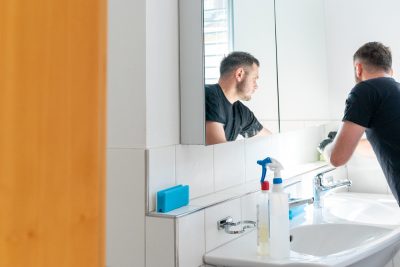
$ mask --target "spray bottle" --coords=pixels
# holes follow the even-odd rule
[[[269,194],[269,182],[265,180],[267,170],[266,165],[271,162],[270,158],[265,158],[267,159],[257,161],[257,164],[261,165],[262,169],[262,173],[260,182],[261,184],[261,190],[257,198],[257,254],[260,256],[265,256],[269,254]]]
[[[289,257],[290,246],[289,219],[288,215],[289,211],[288,198],[288,194],[284,192],[283,188],[281,175],[281,171],[283,167],[276,159],[272,159],[270,165],[267,166],[274,171],[273,186],[270,195],[270,256],[271,258],[280,260]]]

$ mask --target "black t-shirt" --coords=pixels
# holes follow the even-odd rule
[[[257,134],[263,127],[256,118],[249,108],[239,101],[231,104],[225,96],[219,84],[205,85],[206,113],[206,121],[215,121],[223,124],[226,138],[227,141],[232,141],[236,139],[239,134],[245,137],[251,137]]]
[[[371,144],[390,187],[400,207],[400,84],[392,78],[386,77],[382,77],[364,81],[357,84],[351,91],[346,101],[346,106],[343,121],[350,121],[367,128],[366,131],[367,138]]]

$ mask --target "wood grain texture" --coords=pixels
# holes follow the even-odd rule
[[[79,267],[104,266],[105,156],[106,7],[106,0],[0,0],[0,267]]]

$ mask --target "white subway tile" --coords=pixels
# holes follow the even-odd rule
[[[203,264],[203,256],[205,253],[205,243],[204,220],[205,222],[204,210],[198,212],[179,218],[177,222],[178,224],[178,246],[179,250],[178,255],[179,266],[183,266],[192,267],[199,266]]]
[[[231,142],[226,143],[217,145],[214,145],[214,169],[215,187],[215,191],[222,190],[245,182],[245,149],[244,142],[242,139],[241,141]]]
[[[144,247],[145,237],[144,233],[145,229],[144,221],[145,209],[145,150],[125,149],[107,149],[107,204],[106,219],[107,223],[106,228],[106,251],[107,265],[112,266],[121,266],[125,267],[132,266],[144,266]]]
[[[222,230],[217,230],[217,221],[218,221],[227,217],[230,216],[232,217],[234,222],[241,221],[241,204],[240,199],[235,199],[215,206],[210,207],[205,210],[205,226],[206,248],[206,252],[207,252],[239,236],[240,235],[229,234]]]
[[[281,120],[280,125],[281,132],[285,132],[302,129],[305,127],[304,124],[305,123],[301,120],[297,120],[289,121]]]
[[[400,249],[398,249],[398,250],[395,254],[393,260],[393,267],[400,267]]]
[[[254,193],[248,194],[242,197],[241,198],[241,214],[242,220],[248,220],[257,221],[257,209],[256,207],[257,203],[257,199],[259,192]]]
[[[176,239],[175,230],[175,220],[167,218],[152,217],[146,216],[146,267],[175,267],[176,265],[175,252],[176,246],[175,237]],[[144,266],[135,263],[129,266]]]
[[[213,162],[213,146],[191,145],[178,145],[176,148],[176,180],[177,184],[186,184],[190,186],[190,199],[194,198],[214,192]]]
[[[156,195],[157,191],[176,185],[175,172],[175,146],[167,146],[165,147],[157,148],[153,148],[148,150],[148,159],[147,163],[148,177],[148,201],[149,211],[154,211],[156,206]]]
[[[393,267],[393,261],[391,260],[383,267]]]
[[[278,149],[274,143],[274,141],[277,138],[273,136],[264,137],[250,138],[245,140],[245,151],[246,159],[245,157],[246,175],[246,182],[260,180],[262,172],[262,167],[256,163],[258,162],[256,161],[265,159],[267,157],[276,157]],[[270,179],[272,178],[272,172],[269,170],[267,170],[267,178]]]

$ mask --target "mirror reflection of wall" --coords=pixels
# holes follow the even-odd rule
[[[260,65],[258,70],[259,78],[257,81],[258,87],[249,101],[242,101],[254,114],[258,121],[268,130],[275,133],[279,131],[278,122],[278,114],[276,72],[276,61],[274,11],[274,4],[273,0],[266,1],[262,0],[235,1],[233,0],[204,0],[204,62],[205,84],[217,83],[220,75],[219,70],[221,60],[232,51],[241,51],[249,53],[258,59]]]
[[[297,129],[326,123],[330,121],[328,82],[326,41],[325,30],[325,2],[320,0],[301,0],[297,1],[287,0],[278,0],[276,6],[277,52],[277,63],[279,75],[279,93],[280,115],[281,132],[284,132]]]

